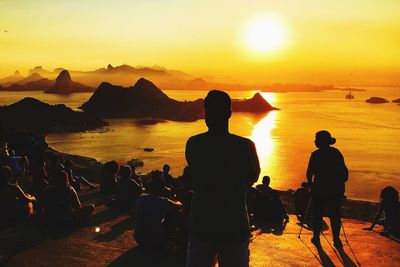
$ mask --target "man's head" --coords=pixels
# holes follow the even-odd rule
[[[167,164],[166,163],[163,167],[163,172],[165,173],[169,173],[170,169],[170,166]]]
[[[160,195],[162,190],[164,186],[162,178],[162,172],[158,171],[152,171],[151,174],[151,179],[147,186],[147,189],[148,193],[156,195]]]
[[[324,130],[317,132],[316,135],[314,143],[315,143],[316,147],[320,148],[322,147],[326,147],[330,145],[332,145],[336,143],[336,139],[331,137],[331,135],[328,131]]]
[[[268,176],[264,176],[262,180],[262,184],[266,186],[269,186],[270,184],[270,177]]]
[[[57,187],[65,187],[69,186],[68,175],[65,171],[61,170],[57,172],[54,178],[54,185]]]
[[[130,166],[128,165],[124,165],[120,167],[120,171],[119,172],[121,179],[130,179],[132,176],[132,170]]]
[[[227,126],[229,118],[231,117],[231,101],[230,96],[226,93],[222,91],[216,90],[211,90],[207,95],[204,102],[205,114],[205,119],[207,127],[212,130],[224,128]]]
[[[111,176],[116,176],[119,171],[119,163],[114,160],[112,161],[106,162],[103,166],[103,171],[106,175]]]

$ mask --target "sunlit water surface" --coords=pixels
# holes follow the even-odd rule
[[[391,100],[400,97],[400,88],[367,88],[368,92],[353,92],[356,98],[352,100],[345,100],[346,92],[339,91],[295,93],[263,93],[264,97],[273,105],[282,109],[262,115],[243,113],[235,113],[230,122],[230,132],[248,137],[255,142],[262,169],[260,179],[264,175],[270,175],[272,179],[272,186],[281,189],[297,188],[305,178],[305,172],[310,154],[315,149],[313,142],[315,132],[322,129],[328,129],[337,140],[336,146],[342,151],[350,171],[350,177],[347,186],[347,195],[354,198],[374,200],[378,199],[380,190],[388,184],[400,189],[400,127],[399,122],[400,106],[393,103],[374,105],[363,102],[370,96],[382,96]],[[185,143],[190,136],[207,130],[203,120],[195,122],[165,122],[154,125],[140,125],[133,119],[113,119],[104,133],[75,133],[53,134],[47,136],[48,143],[53,147],[64,152],[89,156],[103,162],[114,159],[123,162],[133,158],[143,159],[145,166],[138,171],[144,172],[154,169],[160,169],[165,162],[171,165],[173,175],[180,175],[186,163],[184,156]],[[0,92],[0,104],[10,104],[28,95],[50,103],[63,103],[76,109],[90,97],[89,93],[75,94],[68,96],[60,96],[44,94],[40,92]],[[167,90],[166,92],[170,97],[181,100],[193,100],[207,95],[205,91],[185,91]],[[253,95],[255,91],[230,92],[232,98],[247,98]],[[153,152],[142,151],[146,147],[154,148]]]

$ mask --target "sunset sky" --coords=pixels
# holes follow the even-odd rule
[[[131,65],[159,65],[188,72],[195,75],[210,75],[238,80],[289,82],[345,82],[349,80],[394,82],[396,78],[400,83],[400,0],[319,0],[253,1],[207,0],[198,1],[160,0],[137,1],[129,0],[74,0],[64,1],[42,0],[33,1],[11,0],[0,0],[0,77],[8,75],[17,69],[25,75],[29,68],[39,65],[51,70],[57,67],[72,69],[88,70],[105,66],[109,63],[116,65],[125,63]],[[261,21],[272,21],[274,45],[256,36],[271,33],[256,30]]]

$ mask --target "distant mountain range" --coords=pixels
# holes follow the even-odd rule
[[[211,77],[205,78],[197,77],[178,70],[172,70],[162,67],[157,66],[153,67],[135,67],[128,65],[112,66],[110,63],[107,67],[94,70],[86,71],[68,70],[68,72],[75,82],[79,83],[83,86],[94,88],[98,87],[102,82],[106,82],[123,86],[129,86],[142,77],[156,83],[161,89],[192,90],[206,90],[217,89],[229,91],[232,90],[255,90],[273,92],[304,92],[340,89],[330,85],[292,84],[268,84],[267,80],[265,85],[261,85],[220,82]],[[26,91],[38,89],[43,82],[43,91],[47,91],[55,84],[55,80],[62,71],[67,69],[61,68],[57,68],[52,71],[47,70],[40,66],[37,66],[29,70],[28,77],[23,76],[17,71],[11,75],[0,80],[0,90],[24,90]],[[50,90],[50,91],[66,93],[69,92],[80,92],[93,91],[93,89],[87,89],[59,90]],[[45,78],[49,81],[43,81],[25,86],[29,82],[35,82]],[[16,84],[21,86],[12,87]],[[50,86],[50,81],[54,82]]]
[[[25,78],[24,76],[20,75],[19,71],[18,70],[13,74],[11,75],[0,79],[0,85],[5,86],[15,83]]]
[[[62,70],[58,75],[55,81],[47,78],[43,78],[40,74],[36,73],[32,73],[27,77],[21,79],[14,82],[10,85],[6,86],[0,86],[0,91],[44,91],[45,93],[62,94],[67,94],[83,92],[93,92],[94,88],[87,86],[77,82],[72,81],[71,76],[68,71]],[[12,80],[9,77],[8,80]]]

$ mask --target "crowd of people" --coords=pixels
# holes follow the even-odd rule
[[[187,254],[187,266],[212,266],[217,258],[220,265],[235,266],[248,266],[251,225],[260,225],[272,229],[283,229],[289,218],[276,190],[270,188],[270,176],[264,176],[260,185],[252,186],[258,179],[260,168],[254,143],[248,139],[228,133],[228,121],[231,115],[229,96],[224,92],[213,90],[205,98],[206,123],[210,131],[192,137],[188,140],[185,153],[188,165],[179,178],[171,177],[169,164],[163,165],[162,171],[156,170],[146,175],[137,175],[134,165],[121,165],[114,160],[103,164],[101,174],[94,183],[78,173],[73,162],[51,154],[29,158],[25,156],[16,156],[8,146],[7,141],[0,132],[0,203],[1,223],[16,223],[36,217],[42,222],[70,227],[74,227],[83,224],[95,210],[95,205],[83,205],[78,194],[84,187],[96,190],[109,199],[108,208],[123,211],[134,211],[134,238],[140,247],[156,250],[172,245]],[[332,146],[336,141],[328,131],[318,131],[316,135],[315,144],[317,148],[311,155],[306,175],[307,183],[293,193],[296,215],[301,224],[311,224],[314,235],[311,242],[318,247],[322,221],[326,211],[330,218],[335,248],[343,247],[340,239],[341,217],[340,210],[345,191],[345,183],[348,178],[348,171],[341,152]],[[389,185],[381,191],[379,209],[371,225],[365,230],[372,230],[377,223],[383,223],[385,235],[400,235],[400,208],[398,192]],[[19,184],[19,180],[30,177],[29,187],[22,189]]]

